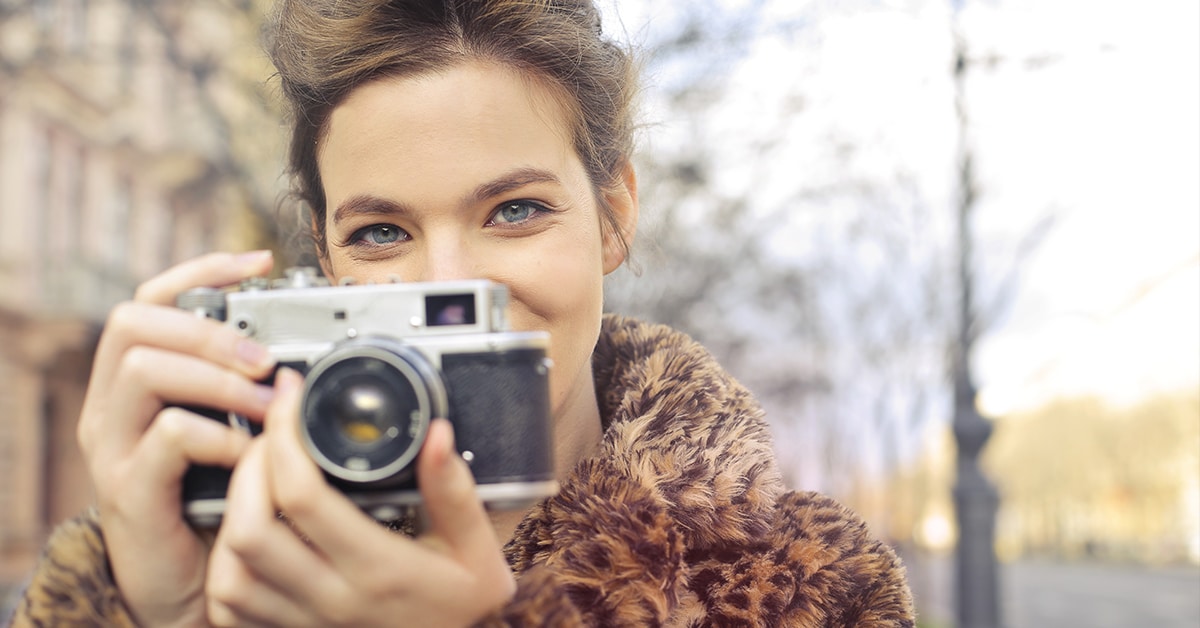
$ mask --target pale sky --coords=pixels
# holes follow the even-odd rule
[[[981,340],[975,363],[984,412],[1000,414],[1062,395],[1097,394],[1125,403],[1160,390],[1200,389],[1200,4],[1194,0],[1106,1],[1062,0],[966,1],[960,22],[976,61],[967,90],[982,193],[976,232],[992,269],[1007,267],[1019,240],[1041,220],[1052,218],[1053,228],[1020,268],[1020,286],[997,325]],[[772,42],[758,51],[739,74],[738,98],[759,111],[794,84],[819,98],[786,132],[796,147],[792,172],[818,173],[832,165],[812,146],[824,129],[836,129],[877,150],[881,169],[901,162],[932,202],[949,205],[955,136],[947,63],[950,2],[923,1],[868,3],[857,9],[776,0],[768,9],[780,19],[810,10],[821,16],[816,38]],[[670,11],[647,8],[640,2],[618,2],[626,30],[637,31]],[[870,159],[859,159],[858,167],[870,169]]]
[[[981,343],[978,362],[983,408],[999,412],[1024,407],[1057,395],[1098,394],[1117,402],[1130,402],[1157,391],[1200,387],[1200,3],[1184,0],[1132,3],[1055,1],[1000,3],[978,13],[968,27],[997,50],[1046,50],[1056,56],[1039,69],[1000,70],[978,97],[988,103],[987,124],[977,140],[993,157],[987,176],[993,188],[981,207],[981,229],[999,233],[1029,223],[1023,213],[1048,209],[1058,221],[1046,240],[1034,253],[1022,275],[1023,284],[1007,321]]]

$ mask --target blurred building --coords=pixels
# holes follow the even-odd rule
[[[0,593],[23,580],[53,525],[87,506],[91,490],[75,439],[75,429],[99,332],[112,305],[131,296],[137,284],[176,262],[213,249],[241,250],[265,245],[259,219],[262,200],[254,197],[255,172],[244,165],[253,155],[234,153],[229,137],[255,117],[268,115],[253,77],[240,84],[227,68],[237,68],[245,77],[268,76],[261,53],[248,55],[240,46],[256,50],[257,40],[235,27],[253,18],[242,9],[122,0],[0,0]],[[279,154],[277,125],[258,135],[263,155]],[[255,168],[279,172],[279,159],[268,156],[257,160]]]
[[[1100,560],[1143,563],[1200,563],[1200,391],[1163,393],[1128,406],[1117,406],[1092,397],[1066,398],[998,421],[996,441],[987,453],[988,465],[1004,496],[998,523],[998,550],[1005,559],[1033,557],[1061,560]]]

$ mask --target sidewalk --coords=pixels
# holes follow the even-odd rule
[[[1200,628],[1200,566],[1153,567],[1093,562],[1073,563],[1029,560],[1000,565],[1002,610],[1001,625],[1006,628]],[[953,555],[926,555],[904,556],[922,627],[935,628],[952,628],[954,615],[954,593]]]

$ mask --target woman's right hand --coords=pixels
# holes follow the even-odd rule
[[[273,261],[269,251],[237,255],[222,253],[207,255],[178,265],[139,286],[133,300],[116,306],[109,317],[98,347],[77,433],[95,488],[101,524],[114,578],[128,608],[143,626],[205,625],[204,586],[209,547],[182,518],[181,483],[187,468],[193,463],[233,467],[248,444],[250,437],[177,406],[203,406],[235,411],[257,421],[264,417],[273,389],[257,383],[271,372],[275,363],[263,346],[236,333],[232,328],[174,307],[177,294],[199,286],[220,287],[269,272]]]

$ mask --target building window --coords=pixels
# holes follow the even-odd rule
[[[107,241],[111,243],[107,248],[109,258],[106,260],[113,272],[120,272],[128,270],[130,241],[130,233],[132,226],[133,184],[129,176],[121,175],[118,179],[112,193],[109,204]]]
[[[35,0],[32,5],[33,15],[45,46],[57,52],[72,54],[82,54],[86,52],[88,41],[88,0]]]
[[[82,228],[88,213],[87,208],[88,201],[85,191],[88,163],[86,148],[78,138],[70,137],[70,141],[63,146],[63,156],[65,188],[65,204],[63,214],[65,221],[61,228],[60,233],[64,241],[64,258],[76,262],[82,257]]]
[[[30,234],[37,240],[28,270],[33,285],[44,286],[46,277],[46,265],[48,238],[51,189],[51,148],[53,144],[53,133],[50,129],[38,126],[30,132],[28,145],[29,173],[32,184],[29,196],[29,207],[33,214]]]
[[[81,225],[84,213],[84,174],[85,153],[82,145],[76,138],[55,130],[50,132],[49,161],[47,165],[49,189],[46,212],[50,219],[44,231],[45,250],[56,264],[69,263],[78,256]]]
[[[88,42],[88,13],[86,0],[59,0],[59,36],[64,51],[73,54],[79,54],[85,52]]]
[[[129,95],[133,87],[138,55],[136,31],[138,27],[137,15],[131,7],[123,7],[119,10],[124,10],[124,30],[125,36],[120,37],[117,43],[118,85],[118,93],[123,97]],[[117,10],[114,6],[113,10]]]

